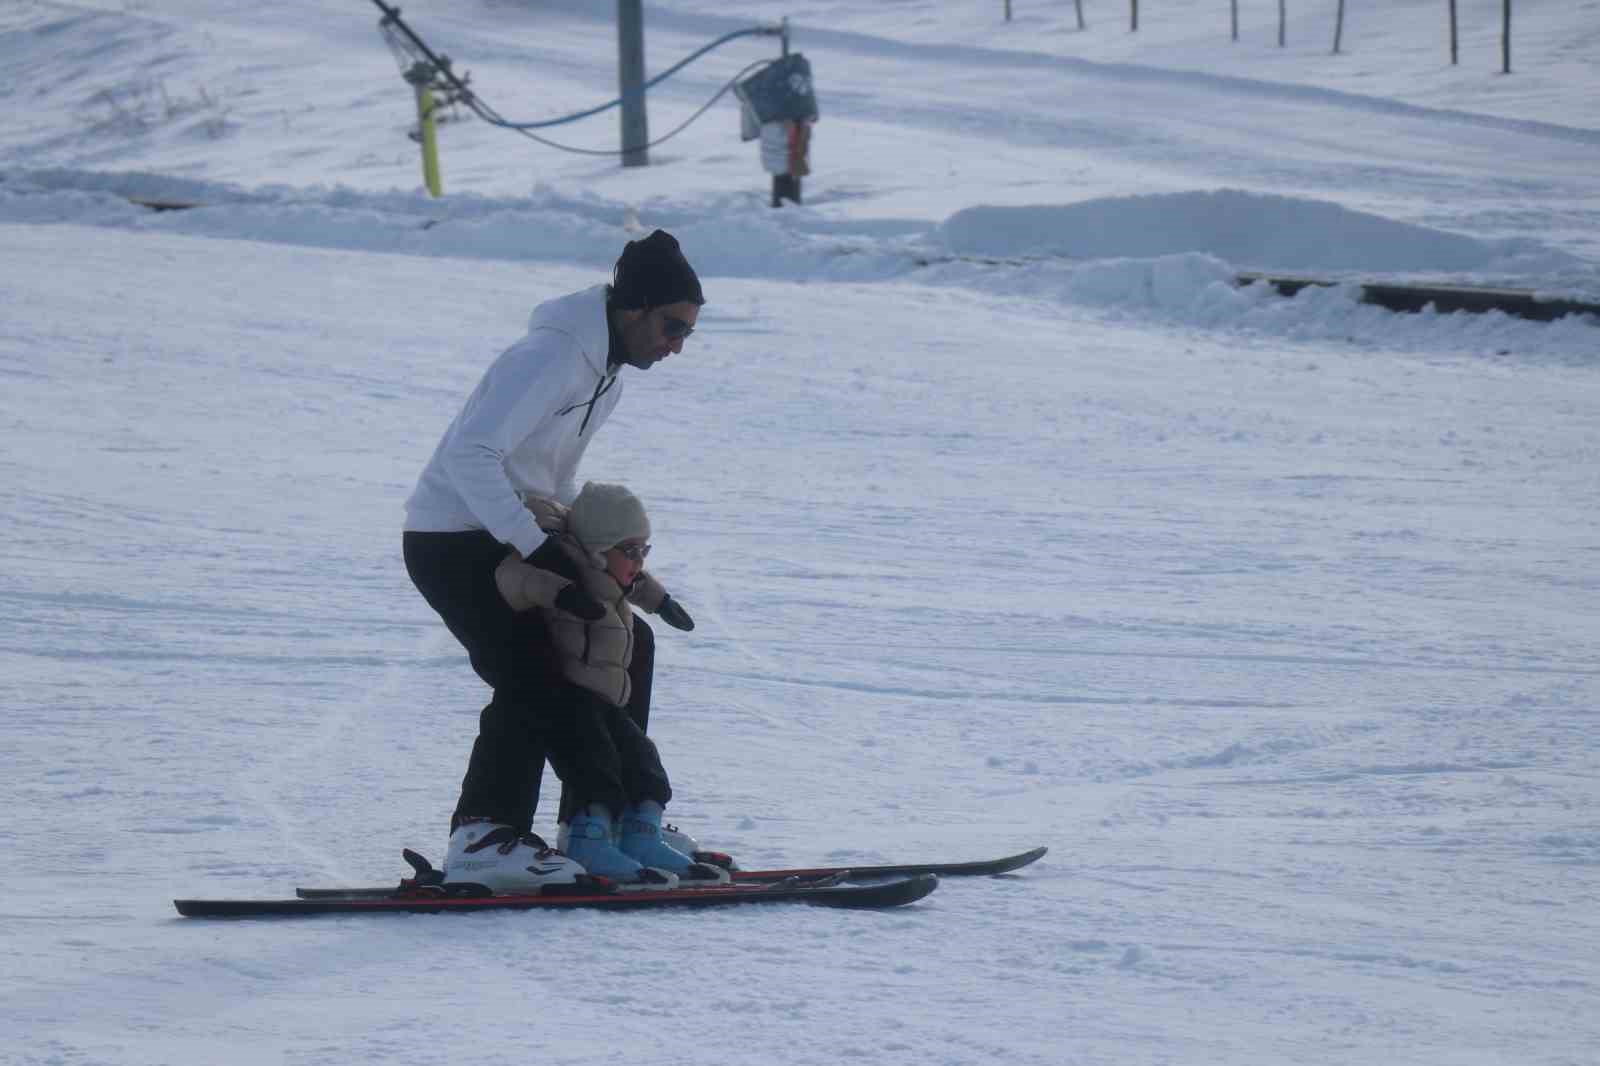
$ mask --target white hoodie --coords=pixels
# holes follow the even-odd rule
[[[446,431],[406,503],[405,531],[450,532],[484,529],[526,558],[546,537],[522,502],[523,495],[571,502],[577,493],[575,475],[584,451],[621,397],[621,382],[608,367],[610,336],[605,305],[607,287],[603,284],[541,304],[533,310],[527,335],[495,359]]]

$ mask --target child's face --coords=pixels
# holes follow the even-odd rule
[[[649,553],[650,545],[642,540],[629,540],[621,543],[607,550],[605,554],[607,572],[624,588],[630,586],[644,567],[644,559]]]

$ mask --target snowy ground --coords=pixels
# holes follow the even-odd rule
[[[816,70],[823,114],[805,208],[766,209],[765,180],[727,102],[636,171],[536,146],[472,121],[444,128],[445,200],[421,196],[406,96],[366,3],[18,2],[0,14],[0,460],[0,841],[13,889],[0,911],[0,1063],[66,1064],[674,1061],[708,1055],[771,1063],[1591,1063],[1600,1040],[1600,832],[1597,827],[1600,324],[1384,313],[1331,289],[1288,300],[1229,284],[1246,269],[1505,284],[1600,299],[1600,135],[1592,116],[1598,4],[1519,2],[1517,74],[1498,75],[1496,3],[1463,0],[1463,66],[1447,66],[1440,4],[1352,5],[1344,56],[1328,56],[1326,16],[1296,16],[1285,51],[1259,4],[1233,46],[1221,4],[1147,4],[1138,36],[1115,5],[1090,3],[1083,34],[1066,3],[940,4],[751,3],[739,18],[700,0],[647,5],[652,70],[752,18],[789,17]],[[659,224],[680,233],[711,297],[689,350],[628,386],[583,472],[635,486],[658,527],[652,566],[698,618],[692,635],[662,629],[655,732],[680,795],[672,817],[750,865],[976,858],[1045,843],[1049,857],[1016,878],[947,882],[923,904],[880,915],[778,907],[710,913],[494,915],[211,924],[175,918],[173,896],[285,896],[294,885],[391,880],[405,844],[437,855],[483,695],[457,647],[407,583],[398,556],[399,503],[460,400],[538,300],[597,281],[631,232]],[[615,88],[609,5],[422,0],[405,11],[511,117],[544,117],[600,102]],[[653,130],[673,126],[771,41],[729,47],[652,97]],[[192,198],[207,208],[151,215],[125,196]],[[615,140],[610,119],[561,135],[592,147]]]

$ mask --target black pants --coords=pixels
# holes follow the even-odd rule
[[[630,665],[633,692],[627,709],[615,708],[596,695],[565,680],[538,612],[514,612],[498,593],[493,572],[509,550],[486,531],[452,533],[404,533],[404,558],[410,579],[468,653],[473,669],[494,692],[483,712],[451,825],[470,817],[490,818],[528,831],[537,807],[544,763],[548,758],[564,785],[560,815],[564,821],[588,803],[604,803],[616,813],[629,804],[651,799],[664,805],[671,797],[670,784],[654,744],[646,736],[653,674],[654,638],[649,625],[635,615],[635,649]]]

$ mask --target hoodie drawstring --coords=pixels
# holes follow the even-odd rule
[[[590,400],[585,403],[576,403],[568,406],[557,412],[558,416],[564,416],[580,407],[587,408],[586,413],[581,423],[578,436],[582,436],[593,413],[594,406],[598,401],[615,383],[617,379],[615,375],[608,375],[597,382],[596,388]]]

